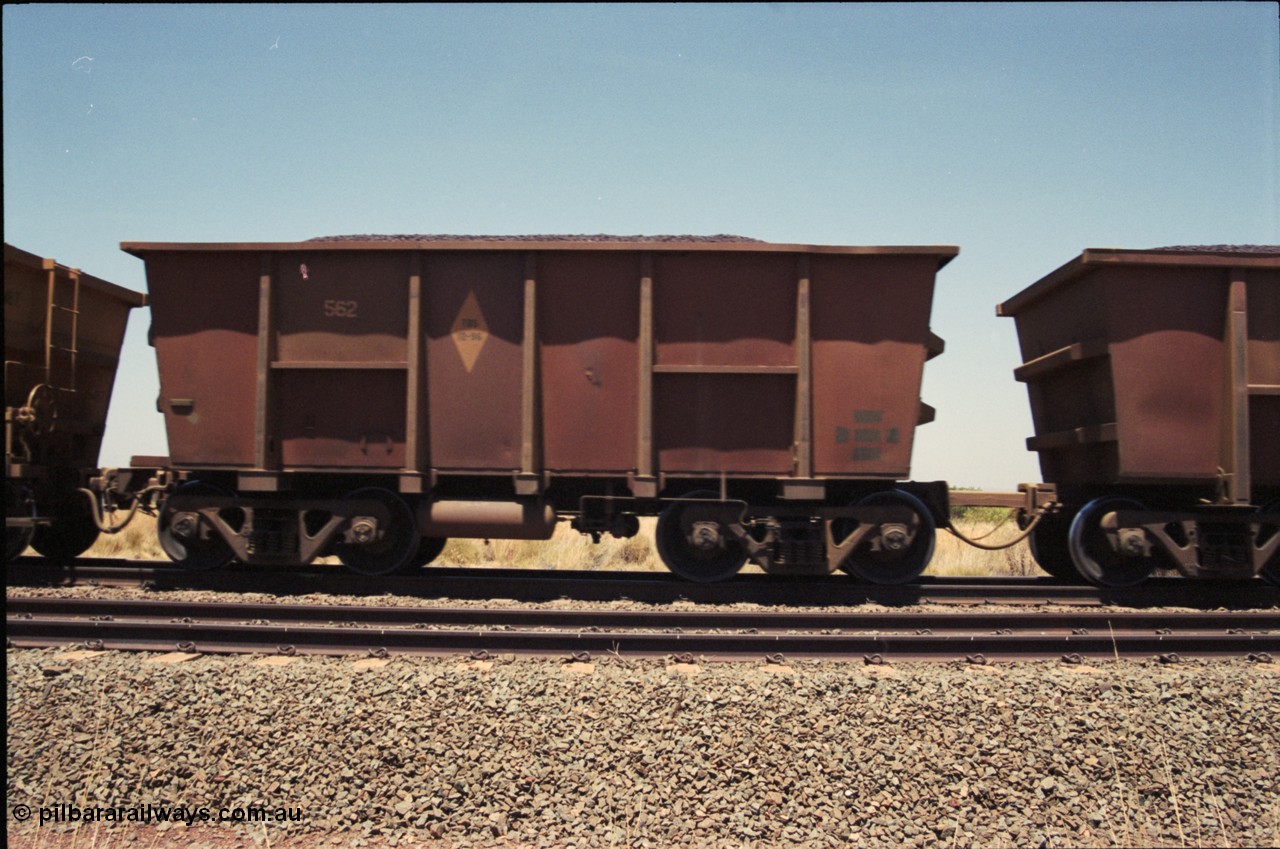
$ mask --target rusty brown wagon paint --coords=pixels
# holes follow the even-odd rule
[[[1036,433],[1027,446],[1039,452],[1045,479],[1066,483],[1199,483],[1217,481],[1221,471],[1236,476],[1236,498],[1248,501],[1248,479],[1256,486],[1280,485],[1280,254],[1280,250],[1090,250],[999,306],[999,315],[1015,317],[1024,363],[1014,374],[1028,384]],[[1232,327],[1233,310],[1246,321]]]
[[[921,418],[919,384],[930,341],[928,318],[935,273],[957,249],[812,247],[749,242],[384,241],[205,245],[126,243],[124,249],[146,259],[166,419],[175,465],[283,469],[389,468],[407,471],[623,474],[740,474],[756,476],[901,478],[908,474],[914,428]],[[811,302],[807,327],[797,326],[800,279]],[[533,423],[521,402],[529,372],[533,379]],[[812,451],[809,469],[797,468],[798,445]],[[534,338],[524,338],[530,288]],[[418,409],[406,408],[413,371]],[[651,433],[653,460],[645,463],[643,437]],[[410,309],[412,280],[420,287],[415,315]],[[643,365],[645,344],[651,345],[652,367]],[[407,334],[416,320],[421,338]]]

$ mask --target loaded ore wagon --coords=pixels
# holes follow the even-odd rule
[[[98,457],[121,349],[130,311],[147,303],[144,295],[6,244],[4,248],[6,445],[6,562],[15,558],[30,545],[50,559],[67,560],[91,547],[99,532],[96,501],[81,491],[99,476]]]
[[[1062,504],[1058,515],[1043,517],[1032,536],[1034,554],[1047,571],[1065,577],[1075,571],[1097,585],[1125,585],[1140,582],[1157,567],[1171,567],[1193,577],[1246,578],[1259,574],[1280,581],[1280,246],[1219,246],[1131,250],[1088,250],[999,306],[998,314],[1015,318],[1024,363],[1014,373],[1028,387],[1035,431],[1027,446],[1038,453],[1044,480],[1055,485]]]
[[[936,524],[946,521],[946,485],[906,484],[915,427],[933,418],[919,394],[924,362],[944,347],[928,326],[936,272],[958,253],[957,247],[788,246],[729,237],[359,237],[288,243],[230,244],[124,243],[123,249],[145,260],[171,465],[189,479],[168,498],[159,520],[162,545],[175,562],[207,569],[232,561],[298,565],[331,553],[356,572],[375,574],[419,567],[436,557],[448,537],[547,538],[561,519],[587,534],[634,535],[640,516],[658,515],[657,546],[670,569],[694,581],[725,579],[750,560],[771,572],[822,573],[841,568],[873,581],[910,581],[929,563]]]

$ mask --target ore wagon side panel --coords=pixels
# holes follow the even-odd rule
[[[653,426],[658,468],[667,474],[724,472],[787,475],[793,473],[797,363],[795,346],[797,262],[793,255],[714,253],[657,253],[653,258],[654,369],[653,384]]]
[[[512,471],[520,468],[522,440],[523,293],[527,258],[520,252],[463,251],[454,253],[426,253],[423,259],[423,286],[426,314],[427,408],[430,466],[443,471]]]
[[[177,466],[254,467],[255,463],[255,423],[258,353],[259,293],[262,264],[261,255],[229,252],[173,253],[156,252],[147,256],[147,276],[152,308],[152,335],[159,367],[160,389],[159,407],[164,415],[171,460]]]
[[[1248,382],[1253,388],[1248,395],[1248,413],[1250,425],[1250,445],[1252,457],[1252,478],[1255,485],[1280,487],[1280,270],[1249,269],[1247,273],[1247,313],[1249,324],[1249,336],[1246,355]]]
[[[1227,308],[1226,282],[1206,280],[1203,270],[1177,268],[1107,268],[1095,272],[1109,322],[1111,377],[1115,392],[1117,476],[1144,481],[1213,479],[1220,467],[1225,358],[1222,336]]]
[[[627,473],[635,468],[638,409],[638,340],[641,262],[639,253],[598,253],[580,252],[543,252],[536,257],[539,395],[543,466],[553,472]]]
[[[271,266],[274,292],[274,354],[270,368],[273,434],[278,440],[280,464],[285,468],[403,468],[405,457],[410,265],[406,253],[290,252],[275,255]]]
[[[920,385],[929,339],[929,320],[936,264],[932,257],[855,257],[819,256],[812,258],[813,431],[815,472],[820,475],[845,475],[902,479],[908,476],[915,426],[922,421]]]

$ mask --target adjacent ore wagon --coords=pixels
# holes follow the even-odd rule
[[[770,244],[731,237],[366,237],[263,244],[123,244],[145,262],[171,463],[190,479],[167,500],[159,520],[162,545],[177,562],[208,569],[233,560],[294,565],[331,552],[356,571],[373,574],[420,566],[437,555],[448,537],[547,538],[562,517],[586,534],[634,535],[642,515],[658,515],[657,546],[669,568],[695,581],[727,578],[749,559],[771,572],[852,571],[871,581],[909,581],[928,565],[937,521],[946,521],[946,486],[906,484],[915,426],[933,417],[918,395],[924,362],[943,348],[928,328],[935,273],[959,252],[955,247],[849,247]]]
[[[1216,246],[1136,250],[1088,250],[1001,305],[998,314],[1015,317],[1024,363],[1014,374],[1028,385],[1036,435],[1027,444],[1039,454],[1044,481],[1055,484],[1062,504],[1058,515],[1043,517],[1032,536],[1034,554],[1047,571],[1064,577],[1075,571],[1097,585],[1126,585],[1141,581],[1156,567],[1173,567],[1191,577],[1245,578],[1259,574],[1280,581],[1280,248]]]
[[[29,545],[52,559],[70,559],[85,551],[100,533],[95,500],[80,491],[99,475],[98,456],[123,339],[130,311],[147,303],[144,295],[4,244],[5,335],[6,561],[14,559]]]

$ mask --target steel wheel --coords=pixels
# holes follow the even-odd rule
[[[411,571],[428,566],[442,553],[449,539],[442,537],[422,537],[420,541],[415,555],[410,561],[407,571]]]
[[[207,571],[223,567],[234,559],[234,552],[222,537],[202,521],[197,521],[192,529],[190,515],[171,510],[170,502],[167,498],[157,520],[157,533],[160,546],[165,553],[175,564],[192,571]],[[227,497],[228,493],[218,487],[199,481],[190,481],[177,488],[175,494],[198,496]]]
[[[1261,568],[1260,573],[1266,580],[1276,584],[1280,584],[1280,552],[1275,552]],[[1265,505],[1260,512],[1265,513],[1280,513],[1280,499]],[[1262,527],[1270,527],[1273,534],[1280,534],[1280,526],[1265,525]],[[1268,535],[1264,541],[1272,538]]]
[[[34,511],[33,507],[24,493],[22,484],[15,480],[6,480],[6,516],[16,518],[31,518]],[[6,546],[5,563],[11,562],[21,555],[29,545],[33,532],[32,528],[6,527]]]
[[[699,505],[676,501],[663,510],[658,519],[655,535],[656,546],[661,559],[674,574],[691,581],[706,583],[727,579],[736,574],[746,562],[747,553],[722,524],[716,521]],[[684,498],[718,500],[717,493],[703,490],[689,493]],[[700,546],[691,541],[700,531],[694,524],[702,526],[704,543]]]
[[[380,522],[374,539],[366,543],[340,542],[334,545],[334,553],[350,571],[369,576],[384,575],[412,567],[420,549],[420,540],[413,512],[400,496],[388,490],[379,488],[367,488],[348,493],[346,500],[375,500],[381,503],[389,515],[389,522]]]
[[[1057,516],[1053,517],[1045,516],[1032,531],[1028,539],[1029,548],[1034,559],[1039,567],[1054,578],[1073,583],[1079,583],[1081,576],[1075,567],[1070,554],[1068,538],[1070,529],[1070,520]]]
[[[1119,497],[1105,496],[1095,499],[1084,506],[1072,522],[1068,536],[1068,545],[1072,560],[1079,574],[1092,584],[1104,587],[1121,587],[1137,585],[1147,579],[1157,565],[1157,558],[1128,555],[1114,549],[1107,533],[1101,526],[1102,519],[1109,513],[1123,509],[1146,510],[1145,505],[1133,499]]]
[[[6,541],[5,562],[10,563],[22,554],[30,544],[33,528],[6,528]]]
[[[88,499],[76,491],[70,499],[59,504],[55,511],[51,524],[37,527],[31,537],[31,546],[45,557],[56,562],[69,562],[90,548],[97,539],[100,533]]]
[[[855,506],[907,506],[913,511],[914,534],[907,546],[895,550],[882,545],[879,551],[862,546],[853,551],[841,566],[844,571],[870,583],[894,585],[907,583],[919,577],[928,566],[934,551],[936,539],[936,524],[928,507],[916,497],[900,489],[872,494],[860,500]]]

